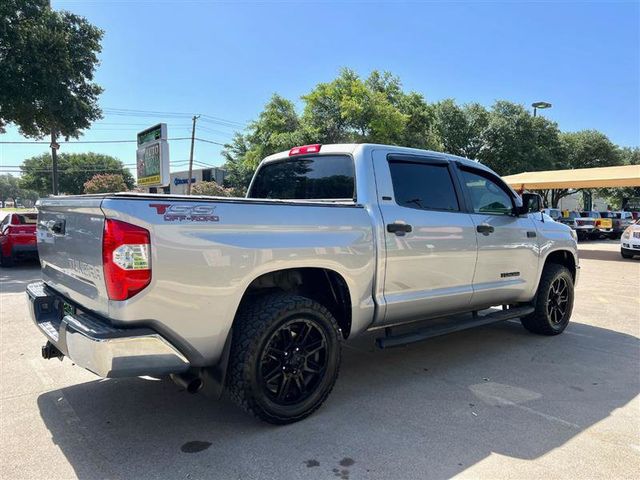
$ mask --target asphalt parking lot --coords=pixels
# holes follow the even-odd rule
[[[373,334],[345,345],[341,375],[327,403],[311,418],[290,426],[276,427],[260,423],[235,408],[231,403],[188,394],[169,381],[140,378],[103,381],[65,360],[44,360],[39,356],[43,338],[28,317],[24,287],[40,276],[37,262],[0,270],[1,414],[0,477],[4,479],[33,478],[63,479],[78,478],[352,479],[473,478],[638,478],[640,460],[640,260],[622,260],[617,242],[601,241],[581,244],[581,275],[572,322],[564,334],[553,338],[530,335],[516,322],[507,322],[385,351],[375,350]]]

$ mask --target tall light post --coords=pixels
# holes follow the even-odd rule
[[[533,115],[535,118],[537,115],[537,109],[547,109],[552,107],[552,104],[547,102],[541,101],[536,102],[532,103],[532,107],[534,108]]]

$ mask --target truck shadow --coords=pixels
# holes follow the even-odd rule
[[[608,261],[619,262],[623,262],[627,263],[631,261],[631,259],[625,259],[621,256],[619,248],[614,251],[581,249],[579,252],[579,258],[582,260],[586,259]],[[636,256],[635,259],[639,259],[640,254],[639,252],[639,256]]]
[[[528,333],[517,323],[507,322],[390,350],[375,350],[371,333],[345,346],[341,374],[333,394],[319,411],[304,421],[285,427],[268,426],[247,416],[227,401],[214,401],[202,395],[189,395],[171,382],[138,378],[89,382],[42,394],[38,399],[39,410],[53,438],[81,478],[350,478],[450,478],[495,453],[521,459],[535,459],[561,446],[633,399],[640,391],[637,366],[640,359],[639,339],[615,331],[574,323],[559,337],[540,337]]]
[[[0,293],[24,293],[26,288],[27,284],[41,279],[40,265],[38,260],[28,259],[17,262],[14,267],[6,268],[0,268]]]

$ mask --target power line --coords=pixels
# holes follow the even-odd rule
[[[58,142],[61,144],[102,144],[125,143],[137,143],[137,140],[95,140],[87,141],[82,140],[78,141],[68,141]],[[47,141],[0,141],[0,144],[9,144],[13,145],[28,144],[41,144],[48,145],[51,143]],[[196,138],[195,140],[218,145],[224,146],[226,144],[206,139]],[[167,140],[176,141],[187,140],[191,140],[191,137],[178,137],[176,138],[170,138]]]
[[[172,118],[188,118],[193,117],[191,113],[182,112],[160,111],[136,109],[112,108],[107,107],[103,108],[103,112],[108,115],[139,117],[147,117],[162,116]],[[247,128],[247,122],[241,122],[207,114],[200,114],[203,121],[217,124],[222,126],[226,126],[232,128]]]

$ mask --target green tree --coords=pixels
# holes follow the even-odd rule
[[[490,114],[484,107],[476,103],[461,106],[457,105],[453,99],[446,99],[434,105],[437,131],[442,143],[443,150],[448,153],[474,159],[479,157],[484,145],[484,136],[489,124]]]
[[[410,116],[402,112],[394,103],[401,95],[399,82],[389,75],[381,76],[378,72],[374,72],[368,81],[363,81],[353,70],[343,69],[338,77],[331,82],[318,84],[310,93],[302,97],[305,107],[302,119],[312,138],[319,143],[370,142],[398,144],[401,140]]]
[[[41,138],[47,135],[77,138],[95,120],[102,116],[96,100],[103,89],[93,82],[94,70],[98,63],[98,55],[103,32],[81,17],[65,11],[58,12],[51,9],[47,0],[3,0],[0,4],[0,132],[9,122],[17,125],[21,133],[28,137]]]
[[[68,194],[84,194],[84,184],[96,174],[118,174],[122,176],[127,190],[132,189],[135,183],[131,172],[123,166],[122,162],[111,156],[91,152],[79,154],[65,153],[58,155],[59,176],[60,192]],[[51,176],[52,160],[50,154],[46,153],[25,160],[21,166],[22,176],[20,183],[21,187],[34,190],[45,196],[51,189]]]
[[[192,188],[192,194],[197,195],[203,195],[223,197],[229,197],[233,195],[231,189],[225,188],[214,181],[208,182],[200,182],[196,184]]]
[[[576,132],[563,132],[560,136],[563,154],[559,160],[554,164],[555,169],[569,169],[601,167],[622,165],[622,156],[618,147],[610,141],[606,135],[596,130],[584,130]],[[552,207],[556,208],[560,199],[576,192],[578,190],[562,189],[551,190],[551,203]]]
[[[19,179],[10,174],[0,174],[0,204],[3,208],[5,205],[5,201],[10,199],[15,201],[15,200],[20,194],[20,189],[18,181]]]
[[[626,200],[634,198],[640,198],[640,187],[627,187],[625,188],[605,188],[596,190],[598,195],[606,198],[608,203],[615,209],[619,209],[623,208]],[[624,147],[619,149],[620,163],[623,165],[640,165],[640,147]]]
[[[262,159],[270,154],[287,149],[304,142],[305,138],[301,124],[293,103],[278,95],[273,95],[260,114],[257,120],[250,123],[247,134],[236,133],[231,143],[227,144],[222,154],[225,159],[225,167],[228,174],[224,185],[233,189],[234,195],[242,195],[248,185],[255,170]]]
[[[121,174],[97,174],[83,184],[85,194],[107,193],[127,191],[128,189],[123,177]]]
[[[225,145],[225,149],[222,151],[222,155],[225,160],[225,167],[227,174],[224,181],[224,186],[234,189],[235,193],[234,196],[244,196],[246,189],[250,182],[255,168],[246,164],[245,160],[250,147],[247,140],[244,135],[236,132],[231,143]]]
[[[533,117],[524,106],[503,100],[499,100],[494,104],[489,114],[489,120],[483,135],[483,144],[479,153],[477,159],[494,170],[501,175],[509,175],[529,171],[534,171],[554,169],[563,156],[563,146],[557,124],[541,116]]]
[[[26,207],[32,207],[40,196],[37,191],[26,189],[20,189],[18,197],[24,205]]]
[[[256,120],[250,124],[247,132],[243,134],[238,133],[222,152],[228,174],[224,186],[233,187],[236,193],[245,190],[260,160],[270,154],[303,144],[312,143],[366,142],[396,144],[421,148],[439,149],[441,145],[435,125],[434,110],[421,95],[415,92],[405,93],[399,79],[387,72],[374,72],[364,81],[352,70],[344,69],[334,81],[319,84],[310,92],[302,97],[304,105],[302,116],[297,114],[294,104],[278,95],[274,95]]]

